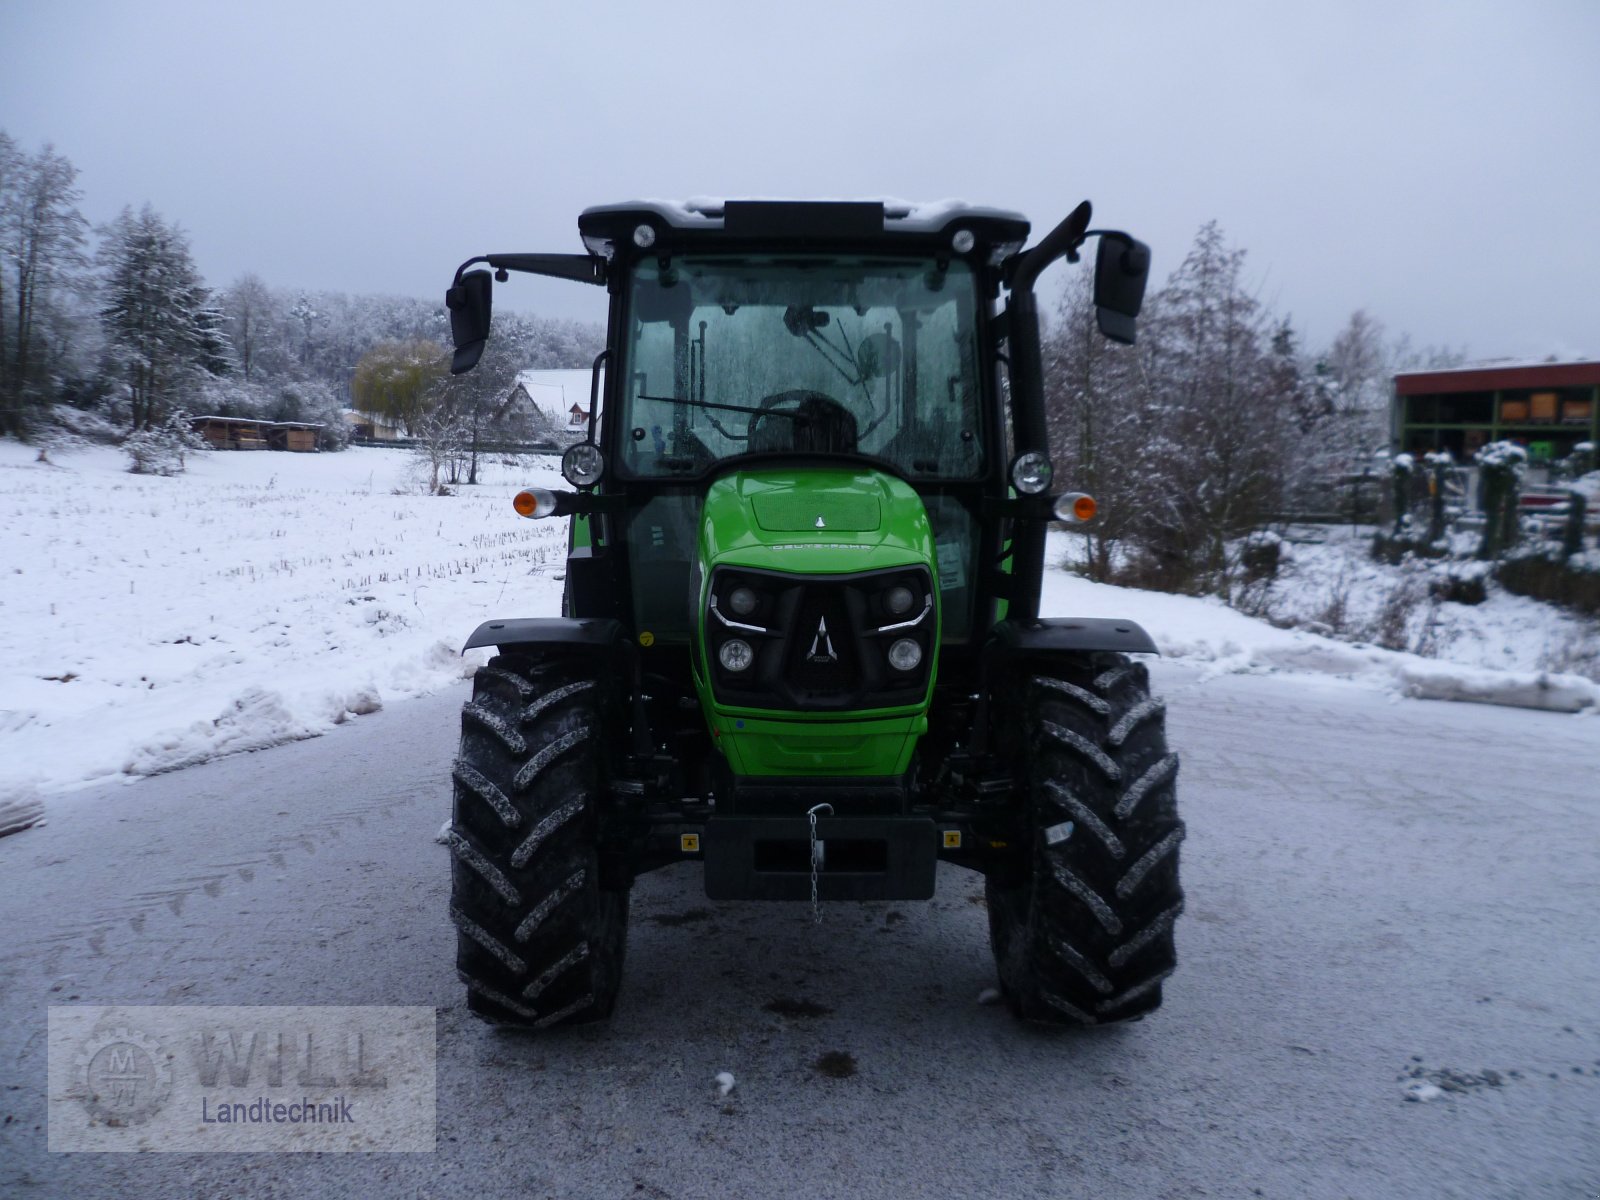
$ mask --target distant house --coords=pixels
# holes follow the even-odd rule
[[[588,415],[593,374],[587,369],[553,369],[549,370],[527,370],[520,373],[512,392],[512,398],[537,410],[546,420],[551,433],[559,445],[583,440],[588,434]]]

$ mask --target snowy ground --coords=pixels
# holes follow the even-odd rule
[[[122,455],[107,448],[55,455],[56,465],[37,464],[28,448],[0,441],[0,796],[33,787],[48,793],[115,776],[134,777],[316,734],[398,698],[425,693],[462,676],[459,646],[478,623],[494,613],[552,611],[559,603],[566,533],[554,523],[516,519],[508,500],[520,486],[559,481],[551,459],[530,459],[524,468],[489,461],[482,484],[449,498],[424,496],[412,481],[413,459],[399,450],[352,449],[339,454],[211,453],[192,456],[187,474],[171,478],[129,476]]]
[[[425,497],[412,481],[413,459],[403,451],[358,448],[338,454],[212,453],[194,456],[187,474],[172,478],[129,476],[120,453],[106,448],[57,453],[53,464],[38,464],[29,448],[0,441],[0,827],[36,797],[112,778],[130,779],[318,734],[399,698],[428,693],[471,671],[456,652],[471,630],[486,617],[557,612],[564,552],[565,523],[518,520],[508,502],[521,485],[559,483],[553,459],[487,463],[482,484],[451,497]],[[1146,624],[1166,654],[1201,663],[1212,673],[1296,671],[1339,676],[1415,696],[1479,699],[1571,710],[1594,705],[1600,686],[1576,675],[1540,674],[1574,658],[1559,647],[1581,644],[1584,626],[1546,606],[1498,593],[1479,609],[1440,605],[1435,660],[1281,629],[1205,600],[1104,587],[1052,569],[1042,604],[1046,614],[1125,615]],[[1384,594],[1383,571],[1333,547],[1297,547],[1278,604],[1312,613],[1321,591],[1344,586],[1352,623],[1363,619],[1358,606]],[[1066,535],[1052,535],[1050,562],[1066,560]]]
[[[1595,881],[1600,875],[1600,743],[1593,722],[1513,709],[1399,701],[1365,685],[1297,675],[1207,675],[1204,665],[1161,659],[1153,672],[1179,755],[1186,911],[1177,924],[1179,963],[1160,1012],[1130,1027],[1082,1034],[1025,1027],[979,997],[995,983],[979,879],[943,866],[931,903],[828,904],[818,927],[803,904],[711,903],[688,865],[644,877],[635,886],[622,995],[611,1023],[526,1037],[497,1033],[466,1013],[448,914],[449,853],[431,839],[447,811],[461,686],[387,709],[332,735],[74,796],[45,827],[0,840],[0,1195],[43,1199],[145,1196],[822,1198],[1001,1197],[1571,1200],[1600,1193],[1600,982]],[[48,1154],[43,1130],[46,1005],[419,1004],[438,1008],[438,1141],[434,1154]]]

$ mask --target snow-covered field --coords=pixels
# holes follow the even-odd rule
[[[317,734],[397,699],[433,691],[468,675],[476,659],[456,653],[471,629],[490,616],[554,614],[559,609],[565,522],[527,522],[513,515],[509,499],[522,485],[560,485],[553,459],[487,463],[481,484],[449,497],[425,497],[413,481],[413,459],[404,451],[356,448],[339,454],[207,453],[193,456],[187,474],[169,478],[130,476],[121,453],[103,447],[56,453],[43,465],[27,447],[3,441],[0,457],[0,799],[59,792],[114,777],[133,778]],[[1341,677],[1415,696],[1487,700],[1577,711],[1600,702],[1600,685],[1577,675],[1549,673],[1553,650],[1583,637],[1586,626],[1539,603],[1497,594],[1477,609],[1441,605],[1434,620],[1450,623],[1436,660],[1274,627],[1212,601],[1108,587],[1052,569],[1042,602],[1045,613],[1126,616],[1145,624],[1166,654],[1204,663],[1210,673],[1302,671]],[[1284,576],[1285,597],[1305,606],[1341,568],[1332,548],[1302,547]],[[1050,563],[1066,559],[1066,535],[1052,535]],[[1373,591],[1357,579],[1353,596]]]
[[[204,453],[190,457],[188,473],[168,478],[129,475],[122,454],[105,447],[53,454],[54,465],[35,463],[33,450],[4,441],[0,453],[0,792],[57,791],[119,775],[131,778],[323,732],[401,697],[430,692],[471,671],[457,653],[470,630],[491,614],[553,612],[559,606],[565,530],[556,523],[520,520],[508,502],[519,486],[560,481],[552,459],[530,459],[524,468],[489,461],[482,484],[451,497],[426,497],[412,481],[413,461],[405,451],[353,449],[338,454]]]

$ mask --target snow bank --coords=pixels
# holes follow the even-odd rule
[[[1094,583],[1062,568],[1072,545],[1071,535],[1052,531],[1046,555],[1055,569],[1047,570],[1040,611],[1043,615],[1117,616],[1135,620],[1149,632],[1164,656],[1205,664],[1202,680],[1222,674],[1294,672],[1348,680],[1413,698],[1468,701],[1569,712],[1600,706],[1600,685],[1576,675],[1536,670],[1536,661],[1559,636],[1574,636],[1593,626],[1529,599],[1499,594],[1492,605],[1444,605],[1461,627],[1453,637],[1449,629],[1436,633],[1444,648],[1468,661],[1430,658],[1332,638],[1300,629],[1279,628],[1231,609],[1215,598],[1174,595]],[[1394,569],[1347,558],[1353,547],[1296,546],[1296,568],[1311,564],[1310,580],[1336,574],[1353,595],[1383,595]]]
[[[0,837],[19,832],[40,823],[44,813],[44,804],[31,785],[16,783],[0,791]]]
[[[1600,685],[1577,675],[1509,672],[1479,669],[1453,664],[1422,661],[1402,664],[1395,671],[1402,693],[1413,698],[1472,702],[1568,712],[1574,712],[1600,704]]]
[[[401,450],[355,449],[336,454],[216,452],[194,455],[187,474],[166,478],[129,476],[121,453],[105,447],[52,452],[54,463],[37,463],[32,449],[0,441],[0,791],[25,784],[48,794],[111,778],[134,778],[323,733],[394,701],[457,683],[486,656],[479,650],[463,660],[456,651],[477,623],[490,617],[558,612],[566,522],[520,520],[509,498],[524,485],[560,486],[554,459],[530,459],[525,469],[487,462],[480,483],[451,497],[425,497],[412,481],[413,458]]]

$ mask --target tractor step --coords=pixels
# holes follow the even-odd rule
[[[815,878],[818,900],[919,900],[933,897],[940,836],[931,818],[903,816],[820,817],[816,823],[816,840],[822,846]],[[810,822],[805,816],[779,817],[718,816],[706,823],[703,841],[706,895],[714,900],[809,900],[812,896],[812,838]]]

